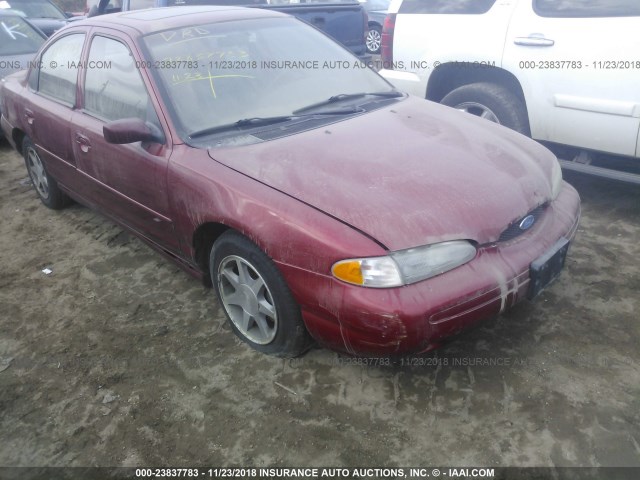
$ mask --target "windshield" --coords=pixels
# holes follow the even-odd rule
[[[311,27],[291,17],[254,19],[204,25],[165,31],[145,36],[144,41],[150,53],[149,65],[162,86],[178,127],[184,135],[210,130],[246,119],[290,116],[307,109],[321,113],[323,107],[331,110],[369,101],[379,97],[361,95],[369,92],[379,94],[395,91],[387,82],[339,45]]]
[[[43,37],[31,27],[28,23],[18,16],[0,16],[0,55],[5,56],[35,53],[44,41]]]
[[[22,12],[29,18],[43,18],[66,19],[62,11],[46,0],[23,0],[17,1],[7,0],[6,3],[12,8]]]

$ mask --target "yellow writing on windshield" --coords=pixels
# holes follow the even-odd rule
[[[163,61],[200,61],[216,59],[227,59],[231,58],[236,59],[249,59],[249,54],[246,50],[236,49],[229,49],[225,50],[221,49],[220,50],[204,51],[196,53],[187,53],[182,55],[168,56],[162,58]]]
[[[213,97],[217,98],[214,81],[217,79],[242,78],[249,79],[254,79],[254,76],[237,74],[213,75],[209,69],[206,74],[199,72],[194,73],[188,72],[181,74],[174,74],[171,80],[173,86],[190,83],[191,82],[204,80],[209,82],[211,92]]]
[[[211,36],[211,32],[203,27],[190,27],[182,29],[159,33],[165,42],[180,43],[180,42],[200,38],[207,36]]]

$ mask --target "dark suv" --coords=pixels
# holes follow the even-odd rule
[[[11,9],[24,13],[27,18],[47,36],[49,36],[67,24],[68,20],[68,16],[59,8],[49,0],[6,0]]]

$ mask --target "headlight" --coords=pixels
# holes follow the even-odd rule
[[[344,260],[335,263],[332,268],[332,272],[335,277],[345,282],[366,287],[381,288],[388,288],[411,284],[443,273],[466,263],[474,258],[476,254],[476,249],[470,242],[462,240],[458,241],[451,241],[393,252],[387,256]]]
[[[551,177],[551,193],[552,199],[557,198],[562,188],[563,179],[560,164],[556,158],[553,164],[552,168]]]

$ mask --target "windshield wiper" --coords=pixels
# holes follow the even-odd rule
[[[303,112],[327,105],[337,103],[343,101],[370,96],[390,98],[404,97],[404,94],[395,90],[379,92],[365,92],[346,94],[338,94],[330,97],[326,100],[301,108],[293,112],[295,114]]]
[[[187,135],[192,139],[238,128],[266,126],[298,119],[305,117],[312,117],[318,115],[344,115],[358,113],[363,110],[355,107],[349,107],[347,108],[336,109],[303,115],[290,115],[267,117],[257,117],[242,119],[235,122],[196,131]]]
[[[205,129],[199,130],[189,134],[189,138],[195,138],[233,129],[245,127],[269,125],[287,121],[297,118],[288,114],[287,116],[258,117],[242,119],[235,122]]]

